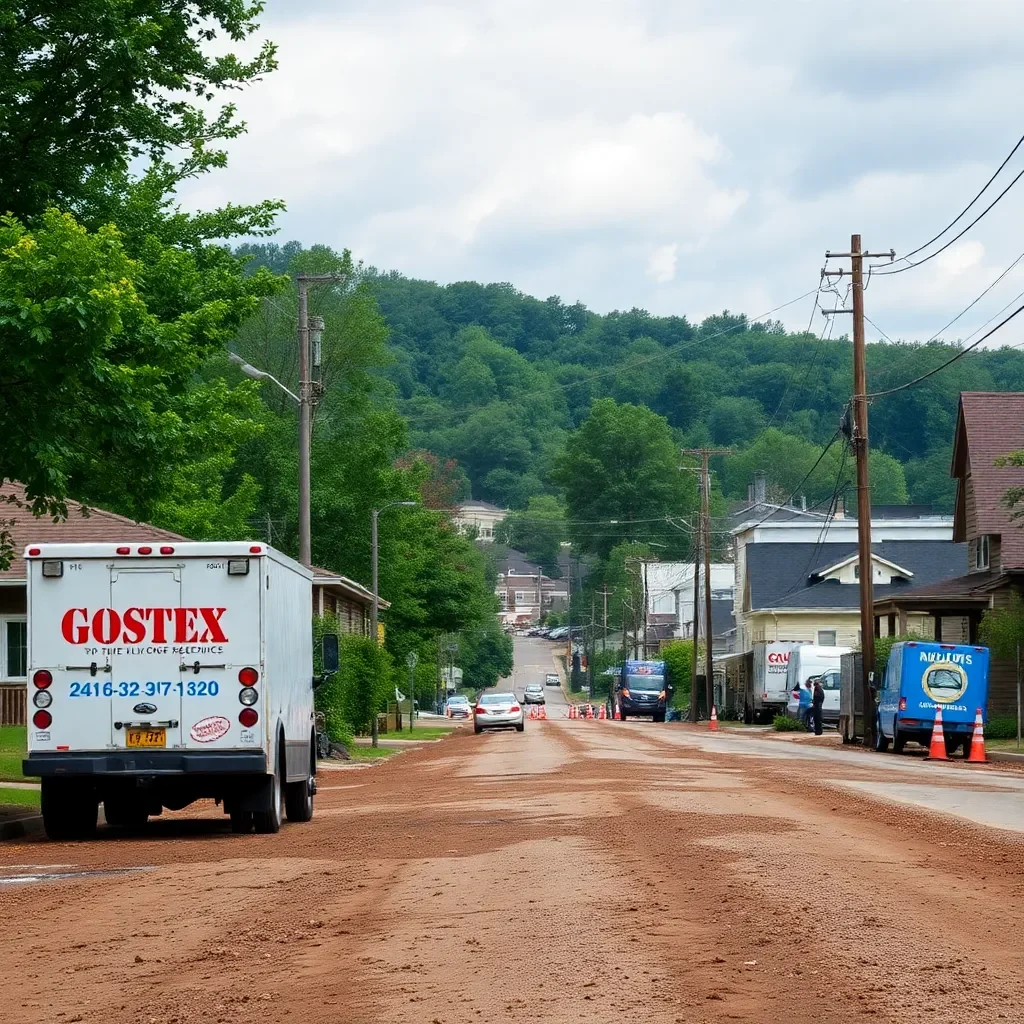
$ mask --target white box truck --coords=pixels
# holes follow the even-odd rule
[[[797,647],[798,643],[781,641],[759,642],[753,644],[753,672],[751,708],[753,721],[770,722],[776,714],[785,713],[788,698],[787,673],[791,651]]]
[[[99,803],[109,826],[139,827],[164,808],[178,810],[203,797],[220,801],[235,832],[278,832],[284,815],[293,822],[312,818],[316,771],[313,696],[311,571],[263,543],[132,542],[128,543],[46,544],[28,546],[28,748],[24,774],[40,777],[43,824],[50,839],[86,838],[96,830]]]

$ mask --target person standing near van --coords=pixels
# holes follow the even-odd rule
[[[812,700],[811,683],[809,679],[800,690],[798,696],[800,721],[806,730],[810,731],[811,727],[811,716]]]
[[[812,696],[812,712],[813,730],[815,735],[822,735],[823,729],[822,722],[823,704],[825,695],[821,677],[817,677],[814,681]]]

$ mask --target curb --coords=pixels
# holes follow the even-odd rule
[[[5,841],[30,837],[42,834],[43,830],[43,820],[41,815],[31,815],[7,821],[0,822],[0,841]]]
[[[989,761],[1024,765],[1024,753],[1018,753],[1010,751],[994,750],[988,750],[987,754]]]

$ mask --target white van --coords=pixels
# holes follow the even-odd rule
[[[110,826],[139,827],[165,807],[176,811],[203,797],[221,802],[235,832],[278,832],[284,813],[293,822],[312,818],[316,768],[313,696],[311,571],[263,543],[130,542],[28,546],[29,698],[28,751],[23,773],[41,778],[44,828],[52,839],[85,838],[96,829],[99,802]]]
[[[795,647],[790,654],[787,671],[787,683],[790,694],[787,711],[796,718],[797,703],[791,695],[795,690],[803,688],[809,678],[821,676],[825,699],[822,708],[822,719],[827,722],[838,722],[840,710],[840,659],[842,655],[851,652],[852,648],[835,646],[821,646],[806,644]]]

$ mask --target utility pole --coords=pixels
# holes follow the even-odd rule
[[[865,335],[864,322],[863,258],[886,257],[891,261],[895,259],[895,250],[882,254],[861,251],[861,235],[852,234],[849,253],[826,253],[826,258],[850,258],[853,328],[854,382],[854,420],[851,433],[846,433],[854,448],[857,476],[859,571],[861,623],[862,675],[861,679],[864,713],[864,745],[874,746],[875,730],[874,702],[871,685],[874,663],[873,573],[871,555],[871,503],[868,461],[869,457]],[[845,270],[831,271],[822,269],[822,278],[844,276]]]
[[[642,655],[641,660],[647,661],[648,647],[648,609],[649,596],[647,560],[642,560],[642,579],[643,599],[642,622],[643,637],[642,646]]]
[[[602,595],[603,601],[603,628],[604,634],[602,640],[602,649],[606,647],[608,628],[608,597],[615,591],[609,591],[607,585],[604,583],[602,591],[598,592]]]
[[[710,481],[709,460],[711,456],[732,454],[731,448],[712,448],[704,447],[696,449],[682,449],[682,455],[700,458],[700,529],[704,559],[704,580],[705,606],[704,615],[705,647],[705,690],[707,711],[710,717],[713,700],[713,627],[712,623],[711,550]],[[699,606],[697,595],[697,575],[699,567],[699,558],[696,553],[697,546],[695,537],[694,585],[695,589],[694,642],[696,652],[697,642],[697,610]],[[695,699],[691,699],[691,721],[696,722]],[[696,667],[694,672],[694,684],[696,680]],[[693,660],[696,666],[696,653]]]
[[[296,278],[298,291],[299,402],[299,561],[307,568],[311,566],[311,499],[310,476],[311,411],[322,390],[322,383],[313,380],[310,370],[310,338],[311,328],[308,310],[308,285],[319,283],[338,283],[345,279],[343,274],[298,274]],[[323,320],[317,316],[315,320],[316,339],[315,363],[319,367],[319,335],[323,328]]]
[[[690,721],[696,725],[698,719],[698,711],[697,690],[699,631],[698,623],[700,606],[699,595],[700,537],[698,529],[694,529],[692,533],[694,558],[693,565],[693,619],[691,632],[693,647],[692,654],[691,679]]]

